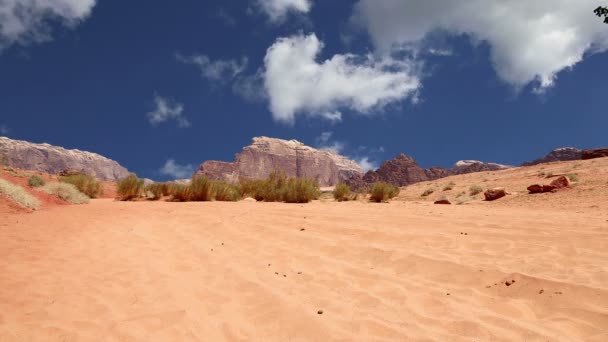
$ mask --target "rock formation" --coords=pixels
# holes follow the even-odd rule
[[[521,166],[530,166],[545,163],[561,161],[580,160],[582,155],[582,150],[576,148],[570,147],[565,147],[563,148],[559,148],[552,151],[544,157],[528,162],[524,162]]]
[[[45,143],[41,144],[37,144],[18,140],[14,140],[4,137],[0,137],[0,164],[4,164],[11,167],[29,170],[34,170],[52,174],[56,174],[66,171],[84,173],[105,181],[115,181],[125,177],[129,174],[128,170],[112,160],[95,153],[81,151],[76,149],[70,150],[60,147],[50,145]]]
[[[427,169],[420,167],[414,159],[404,154],[400,154],[399,156],[382,164],[379,169],[373,171],[369,171],[363,176],[355,176],[350,178],[346,183],[353,189],[365,189],[371,184],[378,181],[384,181],[399,186],[404,186],[415,183],[433,180],[446,177],[453,175],[485,171],[495,171],[510,168],[509,166],[493,163],[487,163],[471,160],[465,160],[457,162],[452,169],[437,167],[432,167]]]
[[[493,201],[501,198],[507,195],[506,189],[498,187],[500,188],[496,188],[490,189],[484,192],[484,196],[486,201]]]
[[[597,149],[583,150],[582,153],[581,159],[585,160],[599,158],[604,157],[608,157],[608,148],[599,148]]]
[[[320,150],[307,146],[296,140],[286,140],[264,137],[255,137],[249,146],[244,147],[243,151],[236,155],[234,162],[212,161],[207,161],[201,164],[194,176],[206,176],[212,179],[225,180],[231,182],[237,182],[240,177],[251,179],[257,179],[266,178],[273,170],[284,170],[288,176],[314,179],[322,186],[330,186],[363,173],[362,168],[355,162],[330,151]]]

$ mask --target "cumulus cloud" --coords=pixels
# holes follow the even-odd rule
[[[202,77],[210,80],[222,82],[230,82],[247,68],[248,60],[246,57],[241,58],[241,61],[233,60],[211,60],[207,55],[201,55],[185,56],[180,54],[176,54],[177,60],[184,63],[195,65],[200,71]]]
[[[491,50],[491,59],[498,76],[504,81],[518,88],[534,83],[536,89],[541,91],[554,84],[558,72],[572,67],[583,60],[586,53],[602,52],[608,50],[608,32],[604,24],[592,18],[592,10],[598,5],[596,0],[461,0],[456,4],[450,0],[361,0],[356,4],[354,19],[367,29],[378,51],[385,54],[404,47],[412,48],[421,43],[430,33],[441,31],[451,34],[467,34],[474,43],[486,42]]]
[[[161,169],[159,171],[162,175],[169,176],[175,179],[179,179],[190,178],[195,171],[195,167],[191,164],[181,165],[177,163],[172,159],[168,159]]]
[[[256,3],[258,7],[261,11],[267,15],[271,22],[278,23],[283,22],[286,18],[289,12],[297,13],[307,13],[311,10],[312,4],[311,0],[257,0]]]
[[[58,22],[69,27],[73,26],[86,19],[90,14],[97,0],[0,0],[0,48],[6,47],[14,43],[25,44],[47,41],[51,39],[51,27],[50,22]]]
[[[183,116],[184,106],[180,103],[176,102],[170,99],[164,98],[160,96],[155,96],[154,102],[156,107],[154,111],[147,113],[148,121],[153,125],[157,125],[164,122],[171,120],[176,120],[178,127],[185,128],[190,127],[191,123]]]
[[[324,46],[314,34],[306,35],[299,34],[286,38],[279,38],[267,51],[265,58],[264,83],[269,99],[271,111],[275,120],[293,125],[297,114],[322,117],[332,121],[340,120],[342,116],[339,109],[344,108],[365,114],[370,114],[381,109],[388,104],[414,96],[421,84],[415,73],[415,65],[408,61],[396,61],[390,58],[377,59],[372,56],[358,56],[350,54],[338,54],[327,60],[317,61],[318,56]]]

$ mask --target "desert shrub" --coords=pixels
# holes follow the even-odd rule
[[[391,184],[383,182],[377,182],[372,185],[370,200],[376,202],[384,202],[395,197],[399,194],[399,188]]]
[[[40,177],[36,175],[33,175],[29,177],[28,181],[28,185],[31,187],[36,188],[45,185],[46,182]]]
[[[164,192],[165,184],[161,183],[153,183],[144,187],[144,191],[145,191],[148,198],[152,200],[157,200],[161,198],[164,194]]]
[[[126,201],[134,199],[141,196],[144,189],[144,180],[137,177],[135,174],[131,173],[130,175],[118,181],[117,186],[117,192],[121,200]]]
[[[545,178],[549,178],[553,177],[553,172],[548,172],[547,174],[546,172]]]
[[[20,205],[32,209],[37,209],[40,205],[38,200],[30,194],[23,188],[17,185],[11,183],[3,179],[0,179],[0,194],[1,194],[6,196]]]
[[[351,191],[350,187],[346,184],[342,183],[338,183],[335,187],[333,193],[333,195],[334,199],[340,202],[345,201],[347,201],[351,199]]]
[[[74,204],[84,204],[89,202],[89,197],[85,194],[79,191],[75,185],[69,183],[57,182],[52,183],[48,183],[40,188],[40,190],[50,194],[54,195],[67,202]]]
[[[318,184],[313,180],[303,179],[292,177],[288,177],[284,171],[272,171],[266,180],[247,180],[241,179],[240,184],[241,194],[244,196],[250,196],[254,198],[258,201],[274,202],[305,203],[311,200],[316,199],[320,196],[320,190]]]
[[[175,183],[170,185],[170,191],[172,198],[172,200],[182,202],[191,200],[190,199],[190,191],[189,186],[182,184],[177,184]]]
[[[60,182],[72,184],[81,192],[91,198],[95,198],[100,196],[102,192],[102,184],[93,177],[89,175],[83,174],[79,174],[77,175],[72,175],[60,177]]]
[[[483,192],[483,188],[481,186],[477,185],[472,185],[469,189],[469,194],[472,196],[474,196],[482,192]]]
[[[241,194],[240,189],[236,186],[223,181],[212,181],[212,190],[214,199],[218,201],[237,201],[241,198]]]
[[[435,189],[433,188],[428,188],[420,195],[423,197],[429,196],[431,194],[435,192]]]
[[[462,197],[458,197],[456,200],[456,204],[458,205],[462,205],[473,200],[474,199],[468,196],[464,196]]]
[[[578,174],[574,173],[571,173],[566,175],[572,182],[577,182],[579,181],[579,177]]]
[[[189,197],[188,201],[211,201],[213,198],[213,193],[212,182],[208,178],[203,176],[204,177],[194,177],[191,181],[190,185],[186,186],[188,187]]]
[[[287,203],[307,203],[313,200],[318,199],[321,193],[319,186],[315,181],[310,179],[296,178],[288,178],[283,193],[283,201]]]
[[[455,186],[456,184],[453,182],[448,183],[445,187],[444,185],[443,191],[447,191],[452,190]]]

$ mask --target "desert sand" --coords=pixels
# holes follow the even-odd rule
[[[564,193],[533,195],[516,194],[495,202],[473,201],[465,205],[432,205],[432,198],[422,200],[418,194],[429,184],[408,187],[397,200],[387,204],[374,204],[361,201],[342,203],[323,200],[304,205],[247,202],[223,203],[120,202],[109,199],[92,200],[91,204],[50,206],[29,214],[5,212],[0,221],[0,341],[363,341],[608,341],[608,226],[607,195],[589,199],[588,184],[607,184],[605,173],[584,171],[600,165],[589,162],[579,167],[580,185]],[[467,188],[469,182],[506,182],[517,191],[517,184],[529,183],[541,167],[453,177],[458,186]],[[543,167],[572,169],[573,162]],[[442,178],[436,186],[450,181]]]

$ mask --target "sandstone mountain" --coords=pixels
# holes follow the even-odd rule
[[[129,174],[128,170],[116,162],[98,154],[75,149],[71,150],[60,147],[47,144],[38,144],[25,141],[15,140],[4,137],[0,137],[0,163],[11,167],[30,170],[34,170],[52,174],[57,174],[66,170],[75,170],[95,177],[101,180],[108,181],[115,181],[125,177]]]
[[[563,148],[558,148],[552,151],[545,156],[535,160],[527,162],[524,162],[522,166],[530,166],[539,164],[544,163],[561,161],[580,160],[582,156],[582,150],[576,148],[570,147],[565,147]]]
[[[394,159],[384,162],[376,171],[368,171],[365,175],[361,176],[355,175],[345,182],[354,189],[360,189],[369,187],[373,183],[379,181],[384,181],[399,186],[405,186],[411,184],[438,179],[453,175],[485,171],[492,171],[510,168],[509,166],[493,163],[488,163],[472,160],[465,160],[457,162],[452,169],[437,167],[432,167],[427,169],[420,167],[413,158],[404,154],[401,154]]]
[[[363,169],[355,162],[333,152],[315,149],[295,140],[286,140],[264,137],[254,137],[251,145],[245,147],[241,152],[236,155],[234,162],[214,161],[207,161],[201,164],[194,176],[206,176],[212,179],[225,180],[231,182],[237,182],[240,177],[251,179],[257,179],[266,178],[273,170],[284,170],[289,176],[314,179],[322,186],[330,186],[354,176],[363,174]]]
[[[583,150],[582,153],[582,159],[585,160],[599,158],[608,157],[608,148],[596,148],[598,149],[593,149]]]

